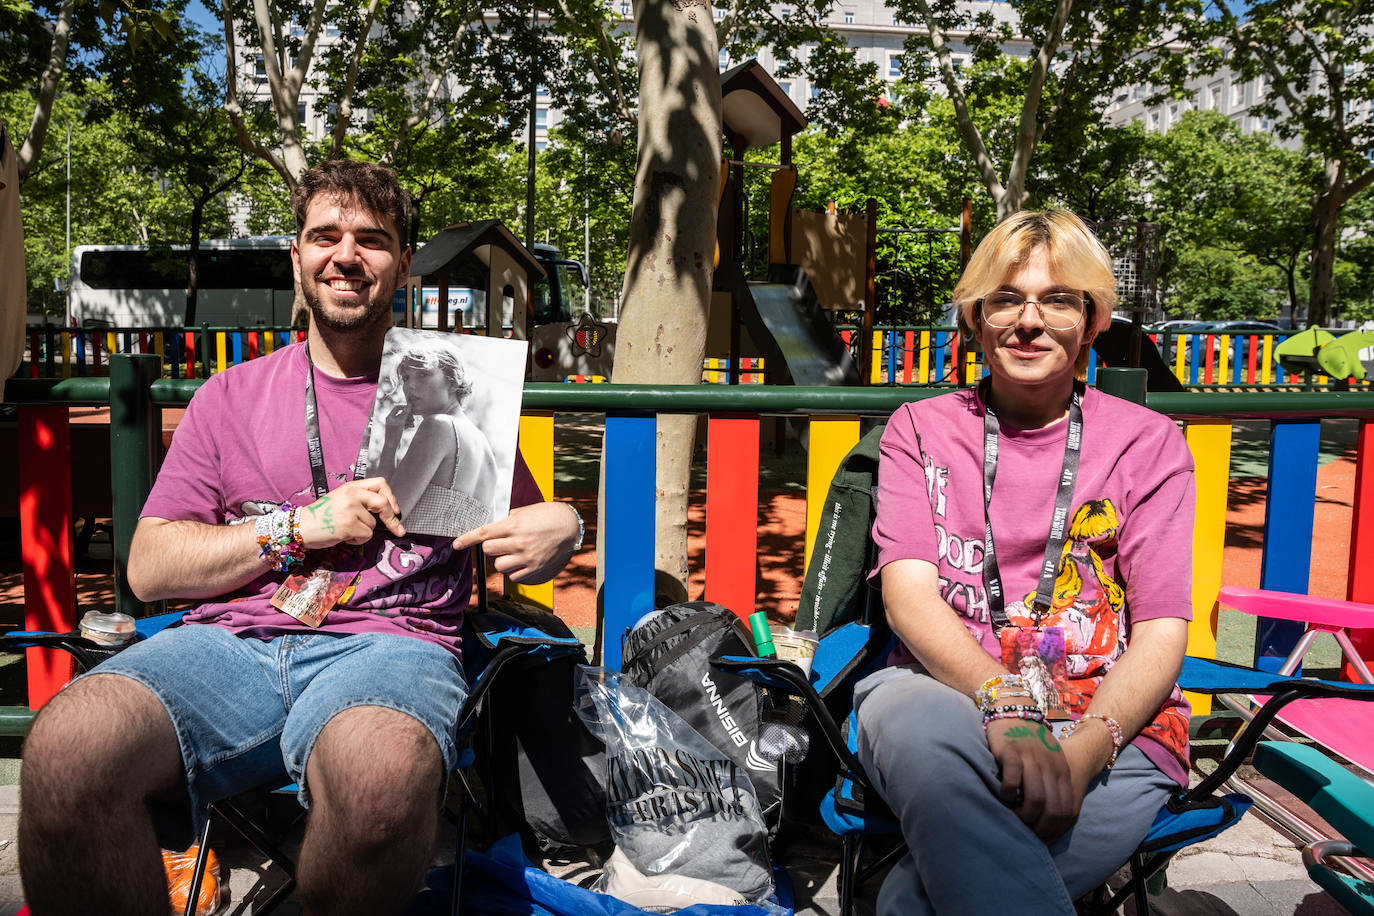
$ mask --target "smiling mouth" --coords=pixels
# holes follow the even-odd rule
[[[362,290],[365,286],[365,282],[361,280],[341,278],[331,278],[325,281],[329,288],[335,291],[344,292],[354,292]]]

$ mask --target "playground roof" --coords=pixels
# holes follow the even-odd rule
[[[742,138],[748,147],[766,147],[778,142],[782,137],[796,134],[807,126],[807,119],[763,66],[755,59],[750,59],[722,74],[722,117],[727,132],[731,139]]]
[[[466,257],[474,258],[489,267],[490,257],[487,246],[494,245],[504,250],[519,264],[524,267],[530,278],[544,277],[545,271],[533,254],[497,219],[489,219],[452,225],[440,231],[415,253],[411,266],[411,276],[432,276],[442,271],[452,269],[457,261]]]

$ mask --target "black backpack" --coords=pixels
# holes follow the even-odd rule
[[[757,656],[751,635],[742,621],[732,611],[711,602],[685,602],[664,608],[630,631],[623,640],[622,675],[624,681],[649,691],[749,774],[766,820],[776,825],[781,795],[778,755],[759,748],[760,734],[771,714],[765,692],[751,681],[713,668],[709,660],[723,656]]]
[[[474,737],[474,748],[489,788],[487,827],[491,841],[517,831],[528,854],[551,853],[564,849],[606,846],[611,840],[606,814],[604,747],[587,730],[573,708],[574,669],[586,659],[570,656],[549,661],[533,658],[518,661],[518,670],[505,672],[493,684],[486,701],[492,705],[487,727]],[[550,612],[508,599],[492,598],[489,610],[470,614],[478,645],[464,646],[465,653],[486,651],[482,624],[490,618],[497,630],[505,617],[555,636],[568,637],[574,635],[562,620]]]

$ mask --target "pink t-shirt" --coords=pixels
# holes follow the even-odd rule
[[[314,502],[304,415],[304,384],[308,365],[302,343],[213,375],[196,391],[169,449],[141,516],[216,524],[246,523],[286,502],[302,506]],[[352,587],[329,613],[319,631],[342,633],[400,633],[433,641],[459,654],[459,632],[470,597],[473,569],[469,551],[453,552],[451,538],[418,535],[395,539],[380,523],[371,541],[357,547],[339,545],[334,568],[360,571]],[[330,490],[351,479],[376,389],[377,376],[339,379],[317,369],[314,374],[325,469]],[[267,572],[236,591],[188,611],[185,622],[215,624],[245,635],[265,638],[289,632],[315,632],[269,604],[285,573]],[[517,459],[511,505],[527,505],[542,498],[522,459]]]
[[[1088,389],[1083,398],[1083,441],[1066,543],[1060,559],[1052,607],[1043,624],[1063,628],[1069,689],[1063,693],[1064,704],[1075,717],[1085,711],[1099,681],[1126,648],[1131,622],[1163,617],[1192,618],[1191,549],[1195,494],[1192,459],[1184,439],[1170,419],[1147,408]],[[878,553],[873,576],[895,559],[921,559],[937,564],[940,593],[989,653],[1000,660],[1003,652],[990,617],[984,584],[983,407],[975,388],[904,405],[894,413],[882,438],[874,538]],[[1069,425],[1065,420],[1045,429],[1019,430],[1002,421],[990,515],[1008,616],[1013,626],[1032,626],[1028,610],[1039,581]],[[1185,784],[1189,708],[1177,687],[1136,742],[1163,771]],[[898,646],[893,663],[914,661],[905,646]]]

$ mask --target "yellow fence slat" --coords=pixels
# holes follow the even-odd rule
[[[1180,382],[1187,385],[1188,381],[1186,358],[1188,348],[1187,345],[1187,338],[1182,335],[1178,335],[1174,338],[1175,348],[1175,360],[1174,373]]]
[[[920,331],[919,343],[918,373],[916,381],[922,384],[929,384],[933,381],[930,377],[930,331]]]
[[[875,385],[882,384],[884,380],[882,374],[883,340],[884,334],[880,331],[874,331],[872,338],[872,353],[870,379],[871,383]]]
[[[554,440],[554,412],[526,412],[521,416],[519,430],[519,448],[527,466],[545,498],[550,500],[553,496]],[[552,611],[554,607],[554,581],[536,585],[521,585],[506,579],[505,584],[506,593],[527,602]]]
[[[227,336],[225,332],[221,331],[216,333],[217,367],[216,371],[221,372],[225,371],[227,364]]]
[[[1221,335],[1219,339],[1220,340],[1219,363],[1214,381],[1218,383],[1224,384],[1230,381],[1229,365],[1230,357],[1230,335]]]
[[[825,499],[832,479],[842,460],[859,440],[859,417],[850,415],[810,417],[807,478],[807,506],[805,552],[805,562],[809,563],[815,540]]]
[[[1215,658],[1217,633],[1217,595],[1222,582],[1222,564],[1225,536],[1232,426],[1229,420],[1194,420],[1186,426],[1186,438],[1194,460],[1197,495],[1193,537],[1193,619],[1190,625],[1187,650],[1190,655],[1205,658]],[[1191,693],[1187,695],[1195,714],[1205,714],[1211,710],[1211,696]]]
[[[1262,362],[1262,366],[1260,379],[1263,384],[1267,385],[1271,383],[1273,370],[1273,335],[1265,335],[1263,339]]]
[[[118,343],[116,334],[113,332],[107,332],[106,337],[106,351],[107,357],[118,352]]]

